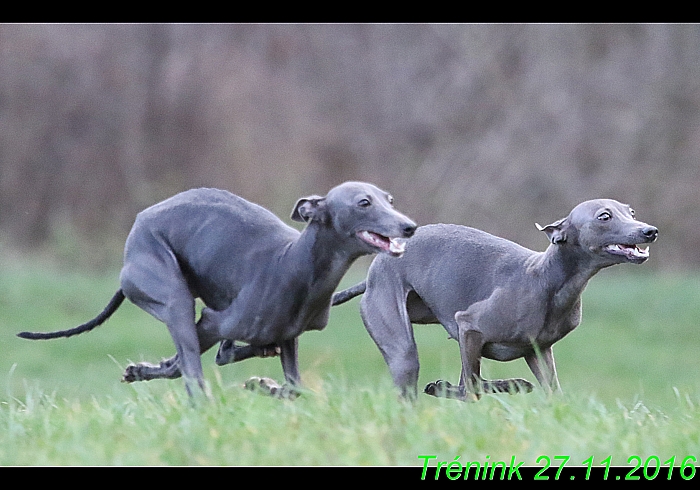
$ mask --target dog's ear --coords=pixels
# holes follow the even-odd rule
[[[294,207],[291,217],[292,220],[300,222],[308,222],[319,215],[320,211],[325,208],[325,198],[315,195],[299,199]]]
[[[568,218],[563,218],[553,223],[543,227],[537,223],[534,223],[539,231],[543,231],[545,233],[552,244],[557,244],[566,242],[567,238]]]

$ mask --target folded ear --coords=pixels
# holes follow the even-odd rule
[[[294,207],[291,217],[292,220],[300,222],[309,222],[315,217],[319,215],[320,210],[324,209],[325,198],[315,195],[299,199]]]
[[[536,223],[535,224],[539,231],[543,231],[547,236],[551,243],[554,244],[562,243],[566,242],[567,238],[568,218],[563,218],[553,223],[543,227]]]

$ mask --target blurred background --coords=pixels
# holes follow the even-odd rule
[[[48,254],[66,265],[106,270],[120,266],[123,242],[138,211],[177,192],[201,185],[227,189],[272,210],[286,221],[298,196],[326,193],[329,188],[351,178],[374,183],[395,195],[397,207],[420,223],[453,222],[474,226],[542,251],[548,243],[533,225],[561,219],[578,201],[607,196],[633,205],[640,219],[658,226],[662,233],[645,268],[677,270],[700,267],[700,25],[414,25],[165,25],[9,25],[0,25],[0,246],[5,253]]]

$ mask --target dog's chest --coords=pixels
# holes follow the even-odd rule
[[[546,348],[560,340],[579,325],[581,317],[581,303],[579,301],[563,311],[523,308],[510,309],[511,315],[497,315],[489,319],[497,321],[492,326],[497,324],[501,327],[497,329],[492,329],[484,348],[483,355],[492,359],[504,361],[512,360],[531,353],[533,349],[533,343],[540,349]]]
[[[560,311],[553,309],[549,311],[545,318],[543,326],[536,338],[538,345],[546,347],[560,340],[578,326],[580,323],[582,315],[581,301],[579,300],[569,307]]]
[[[323,301],[310,299],[306,291],[293,288],[269,289],[266,295],[254,295],[249,291],[243,290],[226,312],[227,318],[221,322],[222,328],[221,333],[223,337],[255,344],[276,343],[297,337],[306,330],[322,330],[327,325],[330,308],[330,297]],[[285,298],[277,298],[281,294]]]

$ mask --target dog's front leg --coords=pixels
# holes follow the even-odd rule
[[[557,374],[553,354],[552,345],[542,350],[533,352],[525,357],[526,362],[540,384],[544,388],[550,392],[561,392],[561,388],[559,382]]]
[[[462,359],[462,374],[460,378],[460,390],[464,391],[464,401],[478,401],[482,395],[483,389],[483,381],[480,374],[480,367],[481,351],[483,347],[483,334],[476,330],[463,330],[460,325],[459,339],[461,359]]]
[[[301,380],[298,365],[298,337],[282,342],[280,347],[281,349],[280,358],[286,382],[278,396],[284,398],[288,398],[293,399],[297,398],[301,393],[294,388],[301,386]]]
[[[445,380],[439,380],[426,386],[424,392],[437,397],[455,398],[464,401],[478,401],[483,393],[484,380],[480,376],[480,367],[481,351],[483,347],[483,334],[473,328],[472,314],[463,311],[456,314],[455,318],[458,324],[458,337],[462,366],[459,385],[455,386]]]
[[[237,346],[233,340],[223,340],[220,344],[215,360],[216,364],[220,366],[231,363],[239,362],[254,357],[262,357],[260,358],[280,356],[281,350],[276,344],[270,344],[262,346],[252,345]]]
[[[269,378],[252,377],[243,385],[248,389],[278,398],[293,399],[297,398],[301,394],[295,388],[301,384],[298,366],[298,338],[294,338],[280,343],[279,352],[286,383],[281,385]]]
[[[137,381],[146,381],[156,379],[175,379],[181,377],[181,372],[178,363],[178,356],[176,355],[168,359],[163,360],[157,365],[151,364],[146,362],[142,362],[135,364],[129,364],[126,368],[122,378],[122,382],[131,383]]]
[[[298,337],[281,342],[281,362],[286,382],[292,385],[300,385],[301,383],[298,365]]]

